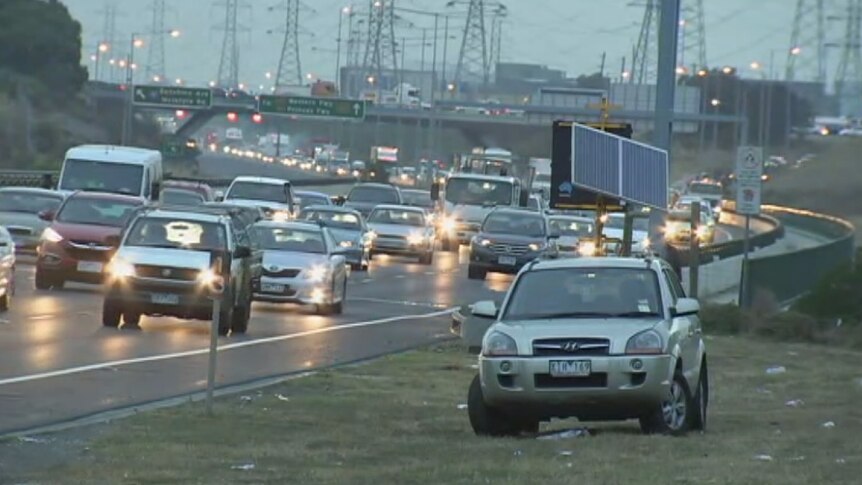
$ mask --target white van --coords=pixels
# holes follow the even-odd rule
[[[78,190],[96,191],[138,196],[148,200],[156,200],[163,177],[162,158],[160,151],[139,148],[104,145],[83,145],[69,149],[66,153],[57,188],[60,192],[68,193]]]

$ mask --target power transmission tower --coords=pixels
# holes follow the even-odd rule
[[[165,32],[165,0],[152,0],[151,10],[152,8],[151,42],[148,52],[148,56],[146,70],[147,81],[163,82],[165,78],[165,41],[164,36],[160,34]]]
[[[502,42],[502,29],[503,23],[508,14],[506,6],[502,4],[498,4],[496,9],[492,12],[491,23],[490,48],[489,58],[490,62],[489,71],[495,71],[497,66],[500,62],[501,58]]]
[[[299,18],[300,0],[286,0],[286,19],[284,37],[275,83],[276,88],[287,86],[297,86],[302,85],[302,73],[300,57],[299,32]]]
[[[238,26],[237,22],[238,18],[239,0],[225,0],[224,4],[225,10],[224,36],[217,76],[218,85],[229,88],[235,88],[239,83],[239,46],[237,36],[238,30]]]
[[[840,44],[841,54],[835,79],[835,85],[837,98],[842,101],[851,98],[857,99],[862,94],[862,35],[860,35],[860,23],[862,23],[862,0],[847,0],[845,18],[846,24],[844,38]]]
[[[688,71],[687,65],[691,65],[695,70],[707,66],[706,51],[705,21],[703,0],[683,0],[681,10],[679,47],[677,57],[677,67],[684,71]],[[638,38],[633,54],[632,67],[632,72],[629,78],[633,83],[642,84],[651,84],[656,82],[656,70],[660,5],[660,0],[646,0],[646,3],[638,5],[644,7],[644,13]]]
[[[346,65],[350,67],[361,67],[363,59],[362,46],[364,45],[363,26],[365,22],[364,14],[354,9],[349,13],[348,24],[348,35],[346,61]]]
[[[825,83],[826,77],[825,5],[825,0],[797,0],[786,64],[785,80],[789,82],[796,81],[798,77],[807,78],[819,83]]]
[[[469,0],[466,22],[464,28],[461,47],[456,68],[455,82],[460,88],[461,82],[471,82],[480,81],[483,90],[487,88],[489,77],[489,61],[485,23],[485,0]]]
[[[374,77],[373,82],[380,89],[384,71],[398,72],[394,24],[395,19],[394,10],[395,0],[371,0],[369,9],[367,37],[363,65],[365,73]]]
[[[100,41],[105,43],[109,52],[117,51],[117,45],[116,24],[117,12],[116,5],[112,2],[106,2],[105,7],[101,12],[103,16],[102,36]],[[98,59],[99,64],[96,69],[98,73],[101,68],[101,64],[107,61],[100,55]],[[98,76],[99,78],[106,77],[109,81],[113,81],[113,75],[115,74],[112,69],[107,76]],[[97,78],[96,81],[101,80]]]

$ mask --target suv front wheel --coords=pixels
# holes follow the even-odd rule
[[[668,394],[658,406],[639,420],[642,431],[647,434],[665,434],[677,436],[683,435],[688,431],[692,418],[693,399],[685,378],[680,370],[676,370]]]
[[[525,418],[519,419],[508,415],[500,410],[485,403],[481,387],[480,375],[476,375],[471,383],[468,393],[468,413],[471,426],[477,436],[516,436],[522,433],[537,433],[539,426],[538,420]]]

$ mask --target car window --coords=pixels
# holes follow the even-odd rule
[[[667,269],[664,269],[663,272],[674,299],[673,303],[675,304],[677,299],[686,297],[686,294],[676,273]]]
[[[585,221],[581,221],[576,219],[564,218],[552,218],[548,221],[552,232],[558,233],[562,236],[571,237],[588,237],[594,235],[594,230],[593,223]]]
[[[322,231],[317,231],[265,225],[257,225],[252,227],[261,248],[266,250],[285,251],[319,254],[326,254],[327,250],[327,246]]]
[[[552,318],[651,317],[661,316],[661,302],[658,280],[654,271],[642,268],[562,268],[526,272],[519,277],[511,291],[503,316],[503,320],[531,320]]]
[[[205,201],[202,195],[194,191],[179,189],[163,189],[160,194],[161,203],[173,205],[186,205],[193,206],[202,204]]]
[[[226,200],[233,199],[239,199],[256,200],[280,203],[287,203],[289,199],[289,190],[286,186],[273,184],[250,182],[235,182],[231,187],[225,197]]]
[[[310,221],[324,221],[327,226],[346,229],[353,229],[357,230],[361,229],[361,219],[355,214],[336,211],[329,211],[314,210],[304,213],[303,218]]]
[[[537,215],[499,212],[496,212],[489,215],[485,220],[482,227],[483,232],[491,234],[503,234],[518,235],[530,237],[542,237],[546,235],[545,224],[543,218]]]
[[[361,186],[352,188],[346,200],[353,202],[370,202],[386,204],[397,204],[399,201],[397,192],[391,188],[385,187],[376,187]]]
[[[227,236],[224,226],[218,223],[159,217],[143,217],[136,220],[130,229],[125,242],[125,246],[135,246],[208,251],[215,250],[224,250],[227,246]]]
[[[381,209],[377,208],[372,212],[368,219],[369,223],[391,224],[413,226],[425,226],[425,218],[424,213],[414,210],[392,209]]]
[[[61,208],[55,220],[68,223],[120,227],[124,226],[134,209],[141,203],[129,201],[120,201],[109,199],[100,199],[72,196]]]
[[[402,193],[403,204],[408,205],[426,208],[434,208],[434,202],[430,196],[430,192],[405,192]]]
[[[62,196],[53,196],[24,191],[2,191],[0,194],[0,212],[15,212],[35,214],[44,211],[56,211],[62,201]]]
[[[297,195],[300,208],[305,208],[314,205],[328,205],[330,201],[327,197],[321,196],[314,194],[299,194]]]

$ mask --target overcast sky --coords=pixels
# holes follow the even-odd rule
[[[643,13],[643,1],[621,0],[503,0],[510,13],[503,30],[502,60],[507,61],[537,63],[564,70],[572,76],[597,71],[603,51],[608,55],[607,72],[619,73],[622,56],[631,56],[632,45],[636,42]],[[768,66],[770,53],[774,51],[776,73],[783,73],[795,0],[705,0],[708,63],[712,66],[729,65],[745,67],[756,60]],[[218,0],[167,0],[166,27],[181,29],[182,35],[177,39],[167,39],[167,74],[172,78],[181,78],[192,84],[203,85],[216,77],[222,37],[217,29],[224,21],[223,3]],[[276,71],[282,42],[281,33],[267,34],[267,30],[280,29],[284,13],[267,9],[283,0],[246,0],[239,18],[246,30],[240,35],[241,55],[240,81],[250,86],[268,84],[265,73]],[[300,16],[302,70],[319,78],[333,79],[335,71],[335,51],[340,8],[352,3],[347,0],[303,0],[306,7]],[[115,29],[125,45],[130,33],[151,30],[150,0],[63,0],[83,26],[83,37],[87,60],[103,34],[103,12],[107,2],[117,5],[119,12]],[[417,27],[400,29],[396,37],[406,36],[413,47],[407,50],[406,63],[409,67],[419,65],[421,27],[432,27],[434,19],[403,13]],[[446,0],[395,0],[400,7],[445,11]],[[449,43],[448,60],[455,64],[461,35]],[[463,28],[463,17],[450,23],[452,36]],[[145,47],[136,54],[142,63],[146,62],[147,53]],[[442,59],[443,32],[440,25],[440,54]],[[345,45],[347,36],[346,19],[344,25]],[[352,2],[364,6],[368,0]],[[431,50],[426,52],[429,68]],[[346,60],[343,47],[342,64]]]

